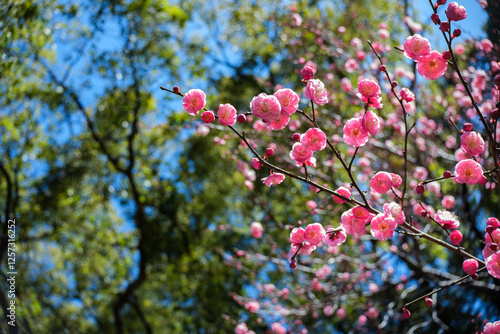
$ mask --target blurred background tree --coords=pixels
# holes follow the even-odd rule
[[[346,247],[346,263],[332,265],[335,271],[359,275],[361,257],[374,273],[383,291],[369,296],[352,295],[352,300],[335,298],[349,286],[332,277],[316,300],[307,293],[307,286],[323,263],[306,258],[296,273],[287,269],[288,231],[299,222],[316,221],[336,225],[344,207],[322,205],[330,200],[297,183],[270,191],[258,181],[269,171],[251,171],[246,148],[221,126],[205,127],[181,110],[179,100],[160,91],[158,86],[205,89],[211,107],[228,102],[245,112],[252,97],[261,92],[272,93],[280,83],[301,91],[300,70],[306,61],[314,61],[335,102],[320,112],[329,129],[341,129],[341,121],[362,109],[353,93],[341,87],[341,78],[355,85],[359,74],[376,73],[365,58],[373,57],[364,40],[381,41],[377,31],[384,22],[390,35],[380,44],[389,64],[403,57],[397,52],[382,47],[399,45],[415,29],[415,8],[404,2],[378,1],[375,9],[370,1],[299,1],[294,4],[272,1],[199,1],[169,2],[164,0],[34,1],[7,0],[0,5],[1,108],[0,115],[0,200],[2,207],[1,268],[6,266],[6,222],[15,217],[17,228],[17,275],[16,287],[18,330],[22,333],[230,333],[240,320],[256,323],[255,331],[265,332],[273,321],[300,319],[296,327],[319,331],[350,331],[367,304],[396,313],[402,302],[383,273],[387,262],[426,289],[425,277],[440,281],[445,270],[430,274],[421,268],[423,263],[432,263],[440,249],[405,238],[400,242],[408,248],[395,259],[380,256],[389,247],[364,240],[362,249],[352,240]],[[448,292],[463,308],[444,303],[425,325],[430,332],[445,328],[472,328],[470,314],[484,313],[498,316],[498,286],[477,284],[476,291],[458,296],[455,289]],[[278,312],[246,314],[241,304],[256,297],[267,282],[291,291],[287,309],[297,308],[288,317]],[[289,135],[246,130],[262,151],[270,142],[277,145],[276,159],[289,155],[291,133],[308,128],[297,121]],[[349,180],[333,162],[311,173],[334,188]],[[373,144],[372,156],[401,169],[402,160],[396,151]],[[317,314],[326,304],[347,309],[346,321]],[[412,325],[380,316],[387,332],[406,331]],[[252,221],[261,221],[265,230],[265,239],[255,240],[248,231]],[[447,266],[460,274],[461,262],[448,254],[441,255]],[[425,153],[412,146],[416,165],[426,165]],[[414,70],[408,65],[403,80],[415,89],[417,83],[409,78]],[[0,301],[5,311],[7,283],[2,279]],[[320,203],[319,214],[305,206],[308,199]],[[494,207],[498,196],[481,201],[481,207]],[[388,102],[382,117],[398,110]],[[351,68],[344,66],[349,57],[360,62]],[[426,309],[414,317],[428,321]],[[236,259],[237,250],[243,250],[248,258]],[[434,106],[429,117],[439,118],[438,108]],[[367,328],[374,332],[379,323],[372,321]],[[436,165],[429,170],[438,176],[440,166]],[[466,308],[480,300],[482,307]],[[3,331],[15,330],[2,322]],[[321,156],[321,160],[332,161],[332,156]],[[333,257],[325,251],[321,258]],[[356,36],[361,46],[352,43]]]

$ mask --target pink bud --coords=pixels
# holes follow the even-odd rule
[[[460,241],[461,243],[463,237],[461,232],[458,230],[454,230],[450,235],[450,240],[451,244],[456,245],[460,244]]]
[[[464,7],[460,5],[456,2],[451,2],[448,6],[446,13],[450,21],[459,21],[464,19],[467,17],[467,13]]]
[[[445,60],[449,60],[452,56],[452,54],[448,51],[444,51],[442,54],[442,55]]]
[[[201,114],[201,119],[203,122],[208,124],[209,123],[213,122],[215,119],[214,112],[212,111],[206,111]]]
[[[439,15],[436,13],[435,13],[431,15],[431,20],[432,20],[435,25],[436,23],[436,25],[440,23]]]
[[[487,223],[488,226],[492,226],[495,230],[496,229],[500,227],[500,222],[497,218],[493,217],[489,217],[491,218],[488,218]]]
[[[299,142],[301,137],[302,136],[298,133],[294,133],[292,136],[292,140],[296,142]]]
[[[274,150],[271,148],[267,148],[265,154],[265,156],[269,157],[273,155],[274,155]]]
[[[455,29],[453,32],[452,38],[453,37],[459,37],[461,34],[461,30],[459,29]]]
[[[443,32],[447,32],[449,30],[450,26],[449,22],[447,21],[442,21],[440,24],[440,30],[445,31]]]
[[[450,171],[446,171],[443,173],[443,177],[446,178],[450,178],[452,175]]]
[[[474,259],[468,259],[463,262],[463,270],[469,275],[475,275],[479,267],[478,261]]]
[[[409,310],[405,308],[403,310],[402,316],[404,320],[405,318],[405,320],[409,318],[410,318],[411,314]]]
[[[431,306],[433,305],[433,302],[431,298],[427,297],[425,299],[426,306],[430,307]]]
[[[425,190],[424,186],[422,185],[424,184],[418,184],[418,187],[417,185],[416,190],[417,194],[423,194]]]
[[[237,122],[240,123],[244,123],[246,120],[246,115],[242,114],[239,114],[237,117]]]
[[[314,78],[314,74],[315,72],[313,68],[309,66],[305,66],[301,71],[301,74],[304,80],[306,81]]]
[[[473,127],[471,123],[464,123],[463,126],[463,131],[471,131]]]

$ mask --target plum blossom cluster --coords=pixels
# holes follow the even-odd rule
[[[303,134],[299,138],[299,142],[297,142],[292,146],[292,150],[290,152],[290,158],[299,166],[305,165],[314,166],[316,165],[316,160],[313,156],[314,152],[323,150],[326,146],[327,142],[326,136],[324,132],[318,128],[310,128]]]
[[[375,136],[381,128],[381,119],[372,111],[367,109],[362,116],[349,119],[344,126],[343,131],[343,138],[346,143],[351,146],[358,147],[364,146],[368,142],[370,134]],[[358,89],[359,91],[358,95],[367,106],[373,106],[377,108],[381,108],[380,86],[375,81],[368,79],[363,79],[358,84]]]
[[[404,44],[404,56],[417,62],[417,69],[418,73],[427,79],[432,80],[440,78],[446,71],[448,65],[447,60],[442,54],[435,50],[431,52],[431,46],[429,41],[425,38],[418,34],[416,34],[407,38]]]
[[[287,88],[277,90],[273,95],[269,95],[262,93],[252,99],[250,103],[250,110],[254,116],[261,119],[271,130],[281,130],[288,124],[291,115],[297,111],[300,98],[299,95],[292,90]]]
[[[500,280],[500,228],[500,222],[496,217],[492,217],[487,220],[486,234],[484,239],[486,244],[483,250],[483,255],[486,262],[486,267],[490,275]]]

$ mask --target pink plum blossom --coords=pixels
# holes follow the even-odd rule
[[[276,322],[271,325],[271,328],[274,334],[286,334],[286,328],[284,327],[279,323]]]
[[[373,80],[369,79],[365,79],[358,82],[358,90],[361,95],[367,98],[371,98],[377,96],[381,94],[380,85],[379,87],[378,83]]]
[[[385,203],[383,206],[383,210],[386,215],[393,218],[399,226],[405,222],[406,218],[404,212],[401,208],[400,205],[394,202],[390,202],[392,203]]]
[[[497,322],[487,322],[483,329],[483,334],[499,334],[500,332],[500,321],[495,321]]]
[[[342,214],[341,219],[341,223],[345,230],[347,234],[354,235],[361,235],[365,233],[365,220],[361,218],[355,217],[352,211],[352,209],[350,209]]]
[[[363,115],[362,120],[362,124],[366,131],[373,135],[377,134],[381,127],[381,123],[379,118],[373,111],[369,110]]]
[[[250,103],[250,107],[251,111],[254,116],[262,119],[263,121],[268,122],[278,120],[281,116],[281,106],[278,99],[275,96],[262,93],[257,96],[253,97]]]
[[[259,169],[263,166],[263,164],[258,158],[254,158],[251,160],[251,164],[253,168],[258,170]]]
[[[313,223],[308,225],[305,230],[305,238],[308,242],[310,245],[315,246],[322,242],[325,238],[326,233],[324,229],[321,224],[317,223]]]
[[[390,173],[392,182],[392,187],[397,188],[399,188],[401,186],[402,182],[402,178],[398,174]]]
[[[494,253],[486,259],[486,267],[490,275],[498,279],[500,279],[500,253]]]
[[[404,55],[408,58],[418,61],[422,56],[428,55],[431,51],[431,46],[428,40],[420,35],[416,34],[407,38],[404,44]]]
[[[303,228],[299,227],[300,228],[294,228],[291,232],[290,237],[290,241],[293,243],[299,244],[305,241],[305,231]]]
[[[463,270],[469,275],[474,275],[477,271],[479,267],[479,264],[477,260],[473,259],[466,259],[463,263]]]
[[[343,135],[344,140],[347,144],[355,147],[359,147],[363,146],[368,142],[369,138],[369,134],[363,126],[361,118],[353,118],[348,120],[345,125],[343,129],[344,134]]]
[[[429,80],[434,80],[442,76],[445,72],[447,68],[448,63],[438,51],[433,51],[427,55],[420,57],[417,63],[417,69],[418,73],[424,77]]]
[[[292,90],[287,88],[285,89],[280,89],[273,94],[278,100],[281,106],[281,111],[285,112],[289,115],[291,115],[297,111],[300,98],[299,95]]]
[[[413,92],[407,88],[402,88],[400,91],[400,95],[403,100],[408,103],[411,102],[415,100],[415,96]]]
[[[252,237],[257,238],[261,238],[263,233],[263,227],[261,223],[259,222],[252,222],[251,225],[251,233]]]
[[[462,233],[458,230],[455,230],[450,233],[450,240],[451,244],[456,245],[460,244],[461,240],[462,242],[463,237]]]
[[[377,239],[382,241],[391,238],[394,234],[397,224],[395,220],[391,217],[385,214],[379,214],[373,218],[370,225],[371,227],[371,234]]]
[[[356,206],[351,209],[354,216],[358,218],[362,219],[366,222],[368,222],[372,219],[374,215],[370,213],[367,209],[361,206]]]
[[[191,89],[184,95],[182,105],[183,105],[183,109],[192,115],[197,115],[199,111],[205,107],[206,103],[206,95],[202,90],[198,89]]]
[[[455,202],[455,197],[450,195],[445,195],[447,196],[444,196],[441,202],[442,206],[446,209],[450,210],[451,209],[455,206],[456,200]]]
[[[325,244],[329,246],[338,246],[344,243],[347,237],[347,235],[344,227],[342,225],[341,227],[333,232],[332,231],[334,230],[327,231],[326,236],[324,240]]]
[[[245,323],[241,323],[237,325],[235,329],[235,334],[246,334],[248,333],[248,329]]]
[[[347,198],[350,198],[351,194],[350,190],[342,186],[335,191],[339,194]],[[337,196],[333,195],[333,198],[336,203],[341,204],[347,201]]]
[[[304,90],[305,95],[307,99],[311,100],[318,105],[323,105],[327,103],[328,103],[328,93],[324,86],[323,82],[322,82],[318,79],[312,79],[307,82],[307,85]]]
[[[211,111],[204,111],[201,115],[201,119],[204,123],[208,124],[213,122],[215,120],[215,116],[213,111],[209,110]]]
[[[272,173],[267,177],[262,179],[263,183],[267,186],[269,187],[272,185],[276,186],[283,182],[285,178],[285,175],[281,173]]]
[[[237,113],[236,109],[230,104],[220,104],[217,114],[219,123],[224,126],[234,125],[236,123]]]
[[[267,121],[266,125],[272,130],[280,130],[286,127],[290,119],[290,117],[286,112],[282,110],[280,113],[280,117],[278,119],[270,121]]]
[[[413,175],[415,179],[422,181],[426,179],[428,175],[428,172],[426,168],[421,166],[416,166],[418,167],[415,167]]]
[[[462,150],[472,156],[477,156],[484,152],[485,147],[485,143],[482,137],[479,133],[474,131],[469,131],[471,132],[466,132],[460,136],[461,142],[461,146]]]
[[[314,151],[318,151],[323,150],[326,146],[326,136],[324,132],[318,128],[311,128],[305,132],[301,137],[300,141],[303,146],[307,149],[314,152]]]
[[[456,2],[451,2],[448,6],[446,13],[448,17],[449,21],[459,21],[464,19],[467,17],[467,13],[464,7],[460,5]]]
[[[313,154],[313,152],[309,150],[301,143],[297,142],[292,146],[292,150],[290,152],[290,158],[296,162],[297,166],[301,166],[305,163],[310,160]]]
[[[447,229],[455,229],[459,227],[460,223],[457,216],[453,213],[449,211],[445,210],[438,210],[434,216],[435,221],[438,223],[442,226]]]
[[[254,301],[250,301],[246,303],[245,302],[245,307],[249,312],[254,313],[260,309],[260,304],[258,302]]]
[[[370,183],[370,188],[373,192],[381,194],[388,192],[391,189],[392,185],[392,179],[390,174],[386,172],[378,172],[376,175],[371,178]]]
[[[465,159],[458,162],[455,168],[455,181],[459,183],[465,183],[469,185],[475,184],[479,182],[483,176],[483,172],[480,164],[475,161],[471,159]]]

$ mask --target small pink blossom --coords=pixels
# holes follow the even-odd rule
[[[246,334],[248,333],[248,329],[245,323],[241,323],[237,325],[235,329],[235,334]]]
[[[251,164],[253,168],[258,170],[259,169],[263,166],[263,164],[258,158],[254,158],[251,160]]]
[[[374,215],[370,213],[367,209],[361,206],[355,206],[357,207],[353,207],[351,210],[354,216],[361,219],[366,223],[370,221],[374,216]]]
[[[206,123],[207,124],[211,123],[215,120],[215,116],[213,111],[209,110],[211,111],[205,111],[201,114],[201,118],[202,122]]]
[[[480,41],[481,49],[487,53],[490,53],[493,47],[493,43],[488,39],[483,39]]]
[[[310,245],[315,246],[317,245],[325,239],[325,235],[326,235],[325,231],[321,224],[317,223],[313,223],[308,225],[305,230],[305,238],[308,242]]]
[[[448,63],[438,51],[432,51],[430,54],[423,56],[418,60],[417,65],[417,69],[418,73],[424,77],[429,80],[434,80],[441,77],[446,71]]]
[[[342,186],[335,191],[339,194],[347,198],[350,198],[351,194],[350,190]],[[341,204],[347,201],[337,196],[333,195],[333,198],[336,203]]]
[[[237,113],[236,109],[230,104],[220,104],[219,108],[217,112],[218,118],[219,123],[224,126],[228,126],[233,125],[236,123]]]
[[[475,184],[479,182],[483,176],[483,172],[480,164],[475,161],[471,159],[465,159],[458,162],[455,168],[455,181],[459,183],[465,183],[469,185]]]
[[[455,205],[455,197],[450,195],[445,195],[447,196],[444,196],[441,202],[442,206],[446,209],[448,210],[452,209]]]
[[[250,107],[251,111],[254,116],[262,119],[263,121],[268,122],[278,120],[281,116],[281,106],[278,99],[275,96],[262,93],[257,96],[253,97],[250,103]]]
[[[198,89],[191,89],[184,95],[182,105],[183,103],[183,109],[187,111],[192,115],[197,115],[199,111],[205,107],[206,103],[206,95],[202,90]]]
[[[395,220],[391,217],[385,214],[379,214],[373,218],[370,225],[371,227],[371,234],[377,239],[382,241],[391,238],[394,234],[397,224]]]
[[[471,132],[466,132],[460,136],[461,142],[461,146],[462,150],[472,156],[477,156],[484,152],[485,147],[485,143],[482,137],[479,133],[474,131],[469,131]]]
[[[252,222],[251,225],[251,233],[252,237],[257,238],[261,238],[263,233],[263,227],[261,223],[259,222]]]
[[[420,35],[416,34],[407,38],[404,44],[404,55],[408,58],[418,61],[422,56],[427,56],[431,51],[431,46],[428,40]]]
[[[373,80],[367,79],[365,79],[358,82],[358,90],[361,95],[367,98],[370,98],[378,96],[382,93],[381,92],[379,84]]]
[[[386,172],[378,172],[376,175],[371,178],[370,183],[370,189],[374,192],[381,194],[388,192],[391,189],[392,185],[392,179],[390,174]]]
[[[271,328],[274,334],[286,334],[286,328],[284,327],[279,323],[276,322],[271,325]]]
[[[305,241],[305,231],[304,229],[299,227],[300,228],[294,228],[291,232],[290,236],[290,240],[292,243],[299,244]]]
[[[281,110],[285,112],[289,115],[291,115],[297,111],[300,98],[299,95],[292,90],[287,88],[285,89],[280,89],[273,94],[278,100],[281,106]]]
[[[342,214],[341,219],[341,223],[345,230],[347,234],[352,235],[361,235],[365,233],[365,220],[354,216],[352,209],[350,209]]]
[[[415,100],[415,96],[413,92],[407,88],[402,88],[400,91],[400,95],[403,100],[408,103],[409,103]]]
[[[383,206],[383,210],[386,215],[393,218],[399,226],[405,222],[406,218],[404,212],[401,208],[400,205],[394,202],[390,202],[392,203],[385,203]]]
[[[438,223],[442,226],[447,229],[455,229],[459,227],[460,223],[457,216],[453,213],[449,211],[445,210],[438,210],[434,216],[435,221]]]
[[[486,323],[486,324],[483,329],[483,334],[499,334],[500,332],[500,321],[497,321],[492,323],[490,322]]]
[[[272,130],[280,130],[286,127],[290,119],[290,117],[286,112],[282,110],[280,113],[280,117],[278,119],[270,121],[267,121],[266,125]]]
[[[390,173],[392,182],[392,187],[397,188],[399,188],[401,186],[402,182],[402,178],[398,174]]]
[[[304,90],[305,95],[307,99],[311,100],[318,105],[323,105],[327,103],[328,103],[328,93],[323,83],[318,79],[312,79],[307,82],[307,85]]]
[[[347,144],[355,147],[359,147],[363,146],[368,142],[369,138],[369,134],[363,126],[361,118],[353,118],[348,120],[345,125],[343,129],[344,134],[343,135],[344,140]]]
[[[250,301],[250,302],[245,303],[245,307],[249,312],[254,313],[260,309],[260,304],[258,302],[254,301]]]
[[[379,118],[373,111],[369,110],[363,115],[362,120],[362,124],[366,131],[373,135],[377,134],[381,127],[381,123]]]
[[[474,259],[468,259],[463,262],[463,270],[469,275],[474,275],[477,271],[479,267],[478,261]]]
[[[305,163],[310,160],[313,154],[313,152],[309,150],[301,143],[298,142],[293,145],[291,152],[290,150],[290,158],[296,162],[297,166],[301,166]]]
[[[449,21],[459,21],[464,19],[467,17],[467,13],[464,7],[460,5],[456,2],[451,2],[448,6],[446,13],[448,17]]]
[[[333,230],[329,228],[329,233],[327,230],[326,236],[324,240],[325,244],[329,246],[338,246],[342,244],[346,241],[347,235],[344,227],[342,225],[340,228],[333,232]]]
[[[500,253],[494,253],[486,259],[486,267],[490,275],[498,279],[500,279]]]
[[[309,128],[301,137],[300,141],[303,146],[307,149],[311,151],[318,151],[323,150],[326,146],[326,136],[324,132],[318,128]]]
[[[269,187],[272,185],[276,186],[283,182],[285,178],[285,175],[281,173],[272,173],[267,177],[262,179],[263,183],[267,186]]]
[[[426,168],[421,166],[416,166],[418,167],[415,167],[413,175],[415,179],[422,181],[426,179],[428,175],[428,172]]]

